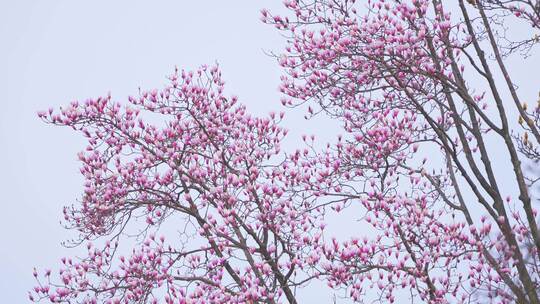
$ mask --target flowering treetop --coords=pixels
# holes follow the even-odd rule
[[[57,303],[300,303],[297,291],[315,280],[324,281],[332,292],[356,302],[390,302],[460,303],[481,302],[504,303],[540,303],[540,237],[537,208],[538,200],[534,195],[538,172],[524,170],[524,164],[537,165],[540,160],[540,104],[530,108],[521,98],[507,66],[508,57],[531,52],[538,36],[512,40],[498,30],[502,21],[521,22],[533,32],[538,30],[539,10],[534,2],[488,0],[463,2],[377,0],[359,4],[354,1],[283,1],[290,14],[281,16],[262,10],[262,19],[284,33],[288,44],[278,61],[285,71],[280,88],[285,106],[308,105],[308,116],[324,114],[342,122],[343,133],[321,150],[305,137],[306,147],[287,154],[279,146],[287,131],[279,126],[283,113],[261,118],[251,116],[235,97],[224,97],[223,81],[218,67],[203,67],[195,72],[175,71],[164,90],[143,92],[123,107],[108,96],[38,114],[45,122],[74,128],[88,139],[87,149],[79,154],[85,189],[80,203],[64,210],[65,221],[79,232],[89,251],[85,258],[64,258],[59,272],[35,273],[38,283],[29,298]],[[367,230],[341,242],[324,229],[331,214],[339,219],[340,212],[354,212]],[[122,243],[135,231],[138,241],[129,255],[122,255]],[[177,233],[157,238],[171,225]],[[507,196],[510,187],[517,199]]]

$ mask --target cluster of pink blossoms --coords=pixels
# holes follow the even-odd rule
[[[293,298],[292,286],[302,285],[306,248],[321,242],[320,216],[310,201],[298,198],[290,191],[302,178],[294,164],[280,156],[280,141],[287,132],[277,125],[283,114],[270,114],[268,118],[259,118],[248,115],[244,106],[238,105],[236,97],[223,97],[223,83],[218,67],[203,67],[195,72],[178,72],[171,76],[171,84],[162,91],[143,92],[139,98],[129,98],[130,105],[123,107],[108,97],[71,104],[58,113],[51,111],[38,114],[52,124],[69,126],[83,133],[88,139],[88,147],[78,155],[83,164],[81,171],[86,180],[81,204],[64,210],[65,220],[80,232],[84,242],[97,237],[107,237],[117,244],[132,222],[139,220],[139,237],[147,237],[167,221],[176,221],[182,230],[178,239],[165,246],[163,240],[157,242],[151,237],[128,258],[118,258],[108,242],[104,250],[91,247],[87,258],[77,261],[69,260],[59,274],[61,282],[54,282],[49,271],[30,297],[36,300],[46,298],[55,303],[81,301],[85,303],[104,302],[111,303],[156,302],[162,298],[167,303],[243,303],[251,301],[277,302],[281,298]],[[158,115],[161,125],[146,123],[141,113]]]
[[[323,113],[341,122],[343,132],[322,150],[304,137],[306,147],[287,154],[279,146],[288,131],[279,126],[283,113],[261,118],[251,116],[235,97],[224,96],[224,83],[217,67],[202,67],[195,72],[175,71],[165,89],[143,92],[123,106],[107,96],[38,114],[47,123],[71,127],[86,136],[89,145],[79,154],[85,183],[81,202],[64,210],[64,221],[81,233],[80,242],[88,244],[88,255],[80,259],[64,258],[59,272],[35,272],[38,284],[30,293],[30,300],[58,303],[300,303],[298,291],[315,280],[325,282],[331,292],[356,302],[489,303],[540,303],[540,233],[533,189],[537,180],[523,171],[521,163],[540,161],[540,105],[531,110],[519,98],[505,64],[505,56],[534,44],[533,39],[508,44],[503,51],[494,27],[501,18],[517,18],[537,29],[538,7],[524,2],[518,10],[512,1],[458,1],[456,9],[438,0],[380,0],[359,4],[352,0],[334,1],[285,0],[291,16],[277,16],[263,9],[261,18],[281,31],[289,42],[277,61],[285,71],[280,89],[285,107],[308,103],[308,117]],[[346,241],[326,231],[328,216],[339,217],[342,212],[355,212],[365,229]],[[505,198],[503,182],[510,177],[518,199]],[[509,169],[500,169],[493,165],[499,151],[507,156]],[[122,246],[129,234],[139,241],[127,256]],[[479,77],[486,85],[476,90],[468,77]],[[176,234],[155,238],[171,225]],[[514,112],[520,117],[516,124],[507,117]],[[512,99],[503,101],[503,89]],[[486,53],[493,55],[495,63],[489,62]],[[493,68],[502,70],[500,80]]]
[[[500,303],[539,303],[540,270],[540,236],[533,189],[538,171],[526,176],[521,164],[527,162],[538,163],[540,138],[540,104],[532,111],[520,100],[505,62],[505,57],[531,46],[533,40],[514,41],[500,35],[495,26],[516,16],[536,30],[539,11],[533,2],[520,4],[515,1],[458,1],[457,8],[441,1],[414,0],[410,1],[381,0],[358,4],[355,0],[337,1],[292,1],[283,1],[292,14],[281,16],[262,10],[262,20],[275,26],[287,39],[288,44],[278,61],[285,71],[280,89],[288,98],[282,98],[283,105],[293,107],[307,103],[309,115],[325,114],[342,122],[344,133],[335,144],[311,157],[311,165],[322,174],[310,182],[318,192],[331,197],[333,201],[346,207],[361,204],[363,214],[357,214],[375,233],[340,243],[336,241],[317,250],[326,262],[320,264],[331,289],[344,289],[348,297],[359,302],[398,302],[403,298],[432,303],[463,303],[473,301]],[[519,197],[517,202],[504,198],[501,180],[511,178]],[[493,164],[497,154],[506,153],[511,170],[500,172]],[[519,125],[508,120],[508,112],[519,114]],[[504,143],[494,149],[487,145],[495,140]],[[511,95],[509,102],[502,99],[502,94]],[[524,138],[515,137],[515,133],[524,131]],[[467,80],[478,76],[480,80],[471,83]],[[493,69],[501,69],[501,80]]]

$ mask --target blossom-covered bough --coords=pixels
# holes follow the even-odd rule
[[[65,221],[78,231],[89,252],[85,258],[63,258],[60,271],[35,271],[38,284],[29,295],[32,300],[59,303],[302,303],[298,291],[314,280],[325,282],[331,292],[348,301],[367,303],[540,303],[540,237],[537,193],[540,156],[540,101],[528,105],[529,92],[518,90],[508,61],[523,55],[534,61],[534,47],[538,40],[540,6],[537,1],[458,0],[445,2],[438,0],[382,0],[370,1],[335,0],[285,1],[290,14],[279,16],[263,9],[261,18],[281,31],[289,43],[277,60],[285,71],[280,89],[285,96],[281,103],[291,108],[307,103],[308,116],[323,114],[340,121],[344,131],[323,149],[304,138],[308,146],[291,153],[280,151],[280,144],[287,132],[278,125],[284,113],[261,118],[251,116],[235,97],[225,97],[220,71],[215,67],[204,67],[194,72],[176,71],[165,90],[143,92],[123,106],[105,97],[38,114],[48,123],[73,127],[88,137],[88,147],[79,155],[86,186],[81,202],[65,210]],[[347,240],[326,230],[329,216],[339,219],[342,212],[355,212],[363,228]],[[136,239],[130,250],[121,249],[128,239]]]
[[[323,171],[331,161],[339,161],[339,167],[328,173],[327,185],[342,189],[352,202],[360,200],[365,209],[365,222],[381,232],[367,241],[352,240],[322,251],[328,262],[324,267],[332,272],[327,278],[331,286],[345,288],[354,300],[363,301],[375,292],[378,300],[394,302],[398,290],[403,290],[413,302],[448,303],[466,302],[539,303],[540,277],[540,234],[538,229],[537,198],[531,196],[538,172],[525,174],[522,163],[538,167],[538,145],[540,141],[540,103],[528,107],[518,92],[506,60],[517,53],[529,53],[538,39],[539,1],[458,1],[420,0],[406,1],[379,0],[371,1],[284,1],[291,12],[291,16],[279,16],[263,10],[263,20],[281,30],[288,39],[288,46],[278,60],[287,72],[280,90],[291,98],[283,100],[283,104],[293,107],[308,102],[311,115],[322,112],[342,121],[346,135],[317,162]],[[528,29],[524,32],[511,32],[511,25]],[[516,195],[518,199],[509,199],[507,190]]]
[[[283,299],[295,304],[294,288],[306,280],[300,274],[309,245],[319,242],[320,228],[316,225],[321,219],[307,200],[295,200],[290,191],[297,181],[294,167],[280,155],[280,141],[287,131],[277,126],[284,113],[265,118],[252,117],[234,97],[223,97],[223,83],[218,67],[203,67],[195,72],[177,72],[171,78],[171,84],[162,91],[144,92],[124,107],[107,97],[72,104],[58,112],[39,113],[44,120],[53,124],[73,127],[87,136],[89,145],[78,157],[83,164],[81,171],[86,180],[81,204],[65,210],[65,220],[80,231],[84,242],[103,236],[108,240],[101,248],[88,244],[88,256],[82,260],[66,259],[57,279],[48,271],[31,297],[37,300],[44,298],[56,303],[152,303],[156,302],[173,303],[275,303]],[[145,240],[126,257],[116,254],[118,243],[126,235],[135,231]],[[154,237],[155,228],[172,221],[176,233],[168,243],[164,237]],[[149,113],[156,116],[147,118],[163,122],[162,126],[146,123],[142,116]],[[136,230],[128,231],[129,223],[142,218],[145,227],[135,226]]]

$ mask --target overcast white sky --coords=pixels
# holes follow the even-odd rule
[[[237,94],[253,113],[261,115],[271,110],[282,110],[277,89],[279,81],[279,69],[274,60],[265,54],[262,50],[278,50],[284,42],[277,31],[259,21],[259,10],[264,7],[281,9],[281,1],[103,1],[58,1],[0,0],[0,185],[0,291],[2,303],[22,303],[27,301],[27,292],[34,284],[31,270],[34,266],[55,268],[62,256],[72,253],[59,244],[71,235],[59,225],[62,206],[75,202],[82,190],[82,180],[79,173],[75,154],[84,147],[82,138],[70,130],[46,125],[37,118],[36,111],[62,105],[76,99],[82,100],[106,94],[110,90],[115,100],[124,101],[126,96],[137,93],[138,86],[147,89],[162,87],[175,65],[181,68],[194,68],[202,64],[218,62],[223,70],[229,92]],[[302,116],[302,112],[288,116],[287,124],[295,124]],[[290,131],[293,136],[308,131],[303,126],[298,132]]]

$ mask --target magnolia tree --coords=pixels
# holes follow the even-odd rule
[[[250,116],[236,98],[224,96],[221,75],[217,67],[203,67],[194,72],[175,71],[164,90],[143,92],[123,107],[108,96],[38,114],[47,123],[72,127],[88,138],[88,146],[79,155],[85,180],[81,201],[63,211],[66,224],[80,233],[77,243],[87,247],[86,258],[63,258],[59,271],[35,270],[37,284],[30,293],[30,300],[58,303],[300,303],[299,290],[318,280],[346,302],[481,303],[540,303],[540,236],[535,189],[540,158],[540,104],[526,105],[527,92],[520,92],[512,77],[509,62],[532,54],[540,26],[540,2],[525,0],[460,0],[456,2],[380,0],[374,1],[284,1],[290,13],[281,16],[262,10],[263,21],[276,27],[288,41],[278,61],[284,70],[281,88],[284,106],[292,107],[307,104],[308,117],[324,114],[340,122],[342,130],[334,142],[320,148],[311,138],[298,151],[281,152],[280,143],[288,131],[279,126],[283,113],[262,118]],[[347,240],[324,229],[330,217],[340,219],[343,212],[353,212],[363,227]],[[131,250],[121,249],[126,242]]]

